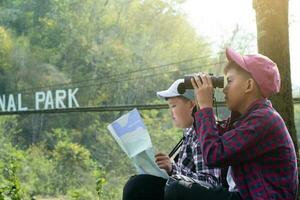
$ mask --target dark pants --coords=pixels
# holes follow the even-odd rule
[[[241,200],[239,194],[234,192],[230,192],[226,189],[221,187],[219,188],[208,189],[198,184],[194,183],[189,183],[181,180],[179,181],[175,181],[171,183],[166,185],[165,192],[165,200]]]
[[[165,185],[167,180],[162,178],[150,175],[142,174],[144,175],[140,175],[132,176],[125,185],[123,189],[123,200],[164,200],[164,193]]]

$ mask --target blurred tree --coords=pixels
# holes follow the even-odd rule
[[[8,165],[4,168],[3,173],[4,173],[6,177],[6,182],[5,180],[6,185],[0,185],[0,200],[5,200],[9,198],[9,199],[14,200],[20,200],[22,199],[20,193],[20,182],[18,177],[16,173],[17,167],[13,157],[12,159],[11,157],[11,161],[5,165]]]
[[[0,50],[0,69],[1,71],[5,69],[7,69],[11,67],[11,62],[12,56],[11,58],[12,53],[13,45],[12,39],[9,33],[5,28],[0,26],[0,45],[1,43]]]
[[[298,157],[298,145],[294,117],[294,108],[292,94],[290,64],[289,39],[288,6],[288,0],[276,0],[272,1],[266,0],[253,0],[253,6],[256,12],[257,36],[258,49],[260,53],[265,55],[272,59],[278,66],[281,77],[281,89],[279,94],[271,98],[272,102],[274,106],[278,111],[281,115],[286,124],[295,146],[296,151]]]
[[[298,140],[298,145],[300,141],[300,106],[299,104],[295,104],[294,107],[295,119],[295,123],[297,132]]]
[[[59,142],[56,146],[53,154],[56,165],[54,170],[58,173],[54,178],[54,187],[58,189],[62,194],[66,194],[69,189],[81,188],[82,186],[86,186],[94,189],[93,184],[94,186],[95,180],[91,184],[89,181],[93,180],[87,177],[93,175],[89,173],[93,170],[94,166],[93,162],[90,158],[90,152],[81,145],[67,142]]]
[[[10,80],[9,79],[7,76],[8,76],[8,71],[10,70],[12,62],[12,58],[13,42],[11,35],[8,30],[3,27],[0,24],[0,92],[1,94],[5,92],[8,88]]]

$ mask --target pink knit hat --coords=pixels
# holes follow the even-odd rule
[[[270,97],[271,95],[279,92],[280,88],[281,81],[279,72],[276,64],[272,60],[265,56],[260,54],[248,55],[242,56],[230,48],[227,48],[226,51],[227,60],[232,61],[251,74],[251,75],[258,85],[264,97]]]

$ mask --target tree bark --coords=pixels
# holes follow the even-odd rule
[[[280,114],[285,122],[291,136],[293,140],[298,158],[298,150],[297,135],[295,126],[294,115],[294,108],[292,94],[291,80],[290,63],[289,40],[288,7],[288,0],[253,0],[253,7],[256,12],[257,34],[258,52],[268,57],[274,61],[277,65],[280,73],[281,79],[281,89],[279,94],[275,95],[271,98],[272,103],[274,107]]]

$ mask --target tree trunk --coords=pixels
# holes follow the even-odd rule
[[[288,28],[289,28],[288,19],[288,0],[253,0],[253,6],[256,12],[257,34],[258,51],[262,54],[272,59],[278,66],[281,77],[281,89],[279,94],[271,98],[272,103],[275,109],[280,113],[284,120],[286,124],[290,134],[293,140],[298,158],[298,150],[297,135],[295,126],[294,115],[294,108],[292,96],[291,78],[290,69],[289,37],[289,33]]]

